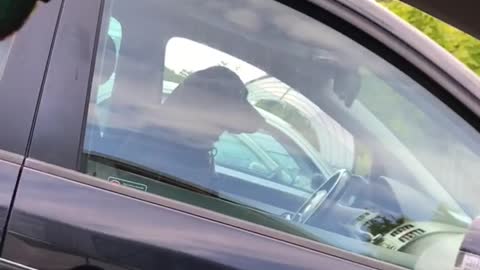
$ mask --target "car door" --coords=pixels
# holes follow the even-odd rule
[[[0,205],[0,230],[3,236],[6,222],[9,217],[9,210],[21,166],[24,160],[24,155],[26,151],[41,86],[43,80],[59,10],[59,3],[48,6],[39,6],[37,10],[23,30],[5,40],[0,42],[0,124],[1,128],[0,135],[0,190],[1,194]]]
[[[333,1],[293,3],[278,1],[153,1],[86,1],[64,0],[27,158],[19,182],[2,254],[4,259],[35,269],[354,269],[451,269],[471,216],[478,214],[477,186],[473,180],[478,151],[478,117],[456,99],[451,92],[462,91],[453,80],[442,86],[440,82],[451,79],[427,62],[417,68],[405,55],[421,57],[403,43],[355,12]],[[329,144],[341,143],[332,149],[344,149],[341,142],[354,143],[354,156],[339,160],[354,160],[353,168],[340,168],[335,172],[327,172],[313,160],[307,138],[292,127],[303,127],[304,118],[252,108],[242,84],[266,75],[277,77],[293,93],[336,121],[343,128],[329,133],[346,135],[344,139],[332,140]],[[294,177],[267,179],[247,155],[256,155],[268,167],[279,167]],[[230,148],[213,143],[209,136],[244,133],[248,143]],[[217,170],[215,160],[219,152],[248,160],[248,165]],[[192,82],[204,76],[206,70],[218,74],[202,82],[190,89]],[[164,80],[180,85],[164,96]],[[321,125],[322,116],[314,128],[337,128],[332,122]],[[318,154],[319,164],[330,161]],[[315,174],[321,174],[321,184],[317,186]],[[199,43],[200,47],[190,47],[191,41]],[[384,44],[397,44],[394,50]],[[265,121],[256,120],[260,114]]]

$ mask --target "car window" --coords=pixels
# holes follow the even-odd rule
[[[87,118],[81,168],[84,172],[112,184],[177,200],[352,252],[413,269],[418,265],[439,264],[451,270],[465,232],[474,217],[480,214],[477,194],[480,190],[476,177],[479,158],[479,135],[468,123],[432,94],[425,81],[418,82],[372,51],[330,27],[274,1],[169,1],[140,0],[134,4],[128,1],[106,1]],[[434,254],[445,254],[440,259]]]
[[[5,68],[8,60],[8,55],[9,57],[11,47],[13,43],[13,37],[11,37],[5,40],[1,41],[0,42],[0,80],[2,79]]]

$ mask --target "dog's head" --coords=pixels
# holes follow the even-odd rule
[[[238,133],[252,133],[256,131],[265,124],[265,120],[252,105],[248,102],[247,98],[248,92],[245,86],[237,74],[227,68],[219,66],[215,66],[194,73],[187,77],[184,82],[177,87],[166,101],[165,105],[176,108],[176,112],[184,118],[194,119],[196,122],[191,124],[201,128],[203,133],[208,133],[212,136],[220,136],[223,132]]]

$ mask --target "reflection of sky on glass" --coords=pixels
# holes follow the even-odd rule
[[[229,12],[223,13],[217,10],[218,14],[224,14],[225,18],[243,28],[246,35],[254,34],[268,23],[273,23],[284,35],[284,42],[273,39],[258,41],[267,42],[272,49],[280,47],[288,48],[293,42],[316,48],[326,49],[345,63],[360,63],[367,69],[379,76],[384,76],[394,82],[405,85],[413,85],[412,89],[419,88],[417,84],[394,67],[368,50],[329,28],[301,15],[276,8],[266,2],[244,1],[244,7],[240,9],[226,2],[222,5]],[[376,128],[375,132],[378,137],[372,145],[382,147],[386,145],[405,161],[419,179],[417,185],[442,201],[447,201],[451,205],[455,205],[448,193],[453,193],[463,204],[475,209],[470,212],[479,213],[478,207],[475,207],[477,185],[471,181],[458,182],[456,176],[462,171],[461,175],[465,178],[476,173],[474,164],[479,160],[475,155],[466,155],[462,158],[462,166],[453,166],[460,160],[459,155],[440,155],[446,149],[431,148],[423,155],[434,163],[433,170],[427,171],[411,153],[407,153],[401,145],[385,139],[384,132]],[[200,108],[172,108],[168,111],[161,111],[147,100],[143,100],[135,91],[125,91],[116,99],[118,110],[110,113],[107,126],[118,129],[140,131],[145,127],[156,128],[174,127],[184,133],[209,135],[222,127],[226,115],[205,111]],[[234,57],[202,44],[182,38],[172,38],[167,45],[165,65],[178,73],[183,70],[194,71],[223,63],[238,74],[244,82],[266,74],[262,70]],[[142,76],[116,77],[116,87],[120,89],[147,89],[152,86]],[[140,73],[150,67],[130,54],[125,53],[122,57],[123,65],[129,67],[129,74]],[[167,122],[158,115],[181,115],[183,114],[195,115],[196,119],[185,117],[185,121]],[[227,124],[236,127],[249,124],[240,114],[232,114]],[[438,172],[453,180],[446,184],[448,191],[438,184],[438,180],[431,176],[432,171]],[[186,137],[184,144],[198,144],[198,141]],[[201,19],[214,24],[213,18],[206,16]],[[277,37],[266,30],[260,30],[265,32],[266,37]],[[183,5],[197,8],[194,4],[187,1]],[[197,121],[198,117],[210,120],[203,123]],[[417,152],[422,151],[422,145],[416,146]],[[208,2],[213,10],[215,2]],[[389,167],[396,167],[395,164],[384,164]],[[385,145],[379,145],[377,141],[384,141]],[[221,103],[221,98],[217,97],[216,102]],[[95,121],[96,117],[91,117],[90,122]],[[444,162],[433,162],[437,159]],[[365,118],[358,121],[366,122]],[[331,144],[326,143],[325,149]],[[327,141],[322,139],[320,143]]]
[[[462,140],[446,141],[439,136],[433,136],[426,142],[416,139],[409,145],[398,139],[396,132],[383,125],[375,116],[401,113],[401,104],[382,112],[372,111],[358,102],[344,111],[371,132],[369,138],[355,138],[347,131],[348,125],[335,123],[339,115],[324,115],[315,108],[314,96],[296,97],[292,94],[285,95],[284,86],[265,88],[258,96],[278,92],[273,98],[280,96],[292,105],[303,109],[313,127],[318,127],[322,157],[330,161],[343,161],[341,168],[351,167],[358,140],[363,140],[371,152],[389,152],[395,159],[376,160],[379,166],[385,166],[386,175],[393,178],[390,184],[406,218],[413,220],[443,221],[438,216],[451,220],[447,215],[469,222],[458,205],[470,209],[470,213],[479,213],[478,192],[480,185],[475,179],[477,172],[478,156],[469,150]],[[320,50],[341,63],[353,66],[357,65],[389,83],[379,86],[379,91],[390,90],[394,93],[408,89],[416,99],[425,101],[430,106],[437,108],[440,115],[450,116],[450,111],[414,81],[393,66],[362,46],[316,21],[285,9],[278,9],[267,1],[243,1],[242,7],[235,6],[229,1],[206,1],[205,7],[199,7],[193,1],[186,1],[177,4],[180,10],[198,10],[193,16],[201,24],[215,25],[223,20],[235,24],[235,29],[225,22],[223,31],[233,30],[258,42],[275,52],[265,55],[267,59],[249,60],[272,73],[281,74],[279,79],[290,82],[292,78],[302,80],[313,89],[318,89],[313,80],[303,79],[302,75],[316,76],[319,72],[301,60],[305,58],[293,58],[294,54],[304,53],[316,59],[316,52]],[[235,107],[220,95],[214,97],[202,107],[190,106],[161,107],[138,93],[143,89],[151,88],[154,75],[149,74],[150,69],[158,67],[141,57],[143,51],[128,43],[120,52],[122,65],[128,71],[115,79],[115,90],[120,92],[115,101],[116,110],[108,111],[108,121],[101,126],[124,132],[154,135],[165,129],[176,129],[179,135],[174,138],[181,145],[194,147],[201,144],[199,138],[212,137],[221,129],[247,127],[250,120],[238,111],[220,112],[205,108],[217,108],[220,103],[229,108]],[[173,38],[168,41],[165,56],[165,66],[179,73],[183,71],[195,71],[222,64],[237,73],[244,83],[267,74],[261,70],[239,59],[202,44],[182,38]],[[158,159],[160,151],[153,151],[156,138],[133,143],[134,137],[129,137],[126,146],[129,160],[135,161],[135,157],[152,160]],[[460,129],[464,123],[462,119],[457,120],[459,127],[433,122],[446,132],[453,127]],[[415,115],[411,113],[406,116],[407,121],[398,125],[405,129],[415,121]],[[279,55],[285,55],[297,60],[291,63],[273,58]],[[212,33],[207,37],[212,43],[226,37]],[[156,23],[166,21],[156,14],[148,19]],[[375,97],[374,86],[368,85],[370,99]],[[93,123],[99,119],[91,112],[89,122]],[[267,121],[272,124],[275,117],[264,114]],[[292,137],[297,136],[292,127],[286,134]],[[228,46],[242,46],[222,40]],[[252,104],[254,91],[250,90],[249,98]],[[431,166],[424,166],[421,160],[428,160]],[[269,61],[276,63],[276,67],[267,67]],[[185,158],[180,155],[169,158],[181,160]],[[340,110],[344,108],[342,104],[333,103]],[[207,16],[209,10],[219,16]],[[112,149],[122,148],[114,142]],[[282,127],[288,124],[282,122],[275,127]],[[166,116],[177,116],[169,121]],[[141,144],[135,152],[135,143]],[[190,30],[200,26],[192,24]],[[102,109],[91,106],[92,111]],[[324,95],[334,95],[332,90]],[[173,22],[169,27],[176,28]],[[249,88],[257,86],[254,82]]]
[[[165,62],[165,66],[173,70],[178,73],[184,70],[189,71],[198,71],[210,67],[223,64],[228,68],[237,73],[244,83],[267,74],[265,72],[239,59],[227,54],[197,42],[182,38],[171,38],[167,44]]]

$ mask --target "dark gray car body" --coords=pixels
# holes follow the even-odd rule
[[[20,47],[17,54],[32,53],[18,57],[18,64],[8,69],[1,87],[10,87],[11,91],[0,91],[0,150],[0,176],[2,180],[0,191],[0,224],[4,224],[1,259],[9,268],[70,269],[83,265],[95,266],[104,269],[297,269],[404,269],[399,267],[252,224],[196,207],[151,195],[112,186],[76,172],[85,121],[84,117],[89,93],[89,80],[92,73],[102,4],[100,0],[54,0],[49,5],[42,7],[18,36]],[[480,126],[480,84],[476,76],[431,41],[369,1],[339,0],[318,0],[314,3],[302,1],[278,1],[315,18],[333,19],[331,24],[342,28],[342,32],[357,32],[353,38],[362,43],[373,43],[386,58],[431,80],[433,84],[441,85],[434,94],[452,108],[478,130]],[[22,65],[22,57],[34,60],[35,65]]]

